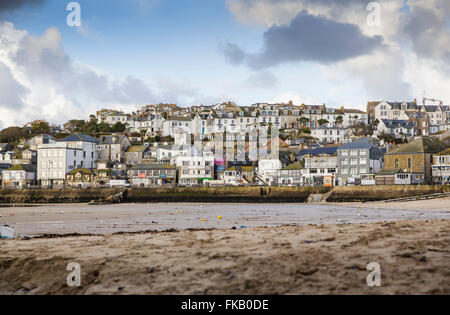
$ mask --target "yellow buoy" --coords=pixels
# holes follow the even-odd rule
[[[222,220],[222,216],[218,216],[219,221],[221,218]]]

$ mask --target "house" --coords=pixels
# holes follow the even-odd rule
[[[128,148],[124,155],[125,157],[125,162],[129,165],[145,164],[143,163],[144,159],[148,156],[145,154],[149,149],[149,147],[145,145],[133,145]]]
[[[194,131],[194,124],[190,117],[184,116],[176,116],[168,118],[165,122],[164,120],[162,128],[163,134],[163,136],[170,136],[175,134],[182,133],[192,134]]]
[[[36,185],[36,167],[32,165],[26,164],[19,164],[21,165],[16,165],[6,170],[1,171],[2,175],[2,188],[7,189],[21,189]]]
[[[384,170],[402,170],[405,172],[413,174],[415,173],[423,175],[424,181],[427,184],[432,182],[432,171],[433,155],[448,149],[446,145],[435,137],[423,136],[413,141],[393,149],[384,155]]]
[[[318,147],[320,148],[302,150],[297,154],[297,159],[302,161],[304,166],[302,173],[302,185],[309,186],[320,186],[333,187],[335,186],[338,163],[337,152],[338,146],[330,146],[328,147]]]
[[[384,134],[399,139],[407,139],[412,137],[416,135],[416,130],[414,122],[407,120],[390,120],[384,119],[380,121],[377,127],[377,135],[381,135]]]
[[[82,168],[84,169],[76,169],[71,171],[66,174],[66,187],[71,188],[81,188],[92,187],[96,186],[95,175],[94,171],[91,169],[86,169]]]
[[[13,149],[13,148],[10,144],[6,143],[0,143],[0,153],[3,152],[9,151]]]
[[[0,163],[0,185],[2,182],[2,171],[9,169],[12,165],[10,164]]]
[[[280,174],[278,180],[278,184],[281,186],[301,186],[302,182],[302,172],[304,168],[304,164],[298,161],[291,164],[285,167],[280,170]]]
[[[350,185],[361,184],[361,175],[366,174],[374,174],[383,168],[383,151],[378,146],[373,138],[362,138],[343,145],[337,149],[338,165],[337,177],[338,177],[338,185]]]
[[[346,129],[337,127],[336,126],[332,127],[329,127],[325,125],[324,125],[312,130],[312,136],[318,139],[322,142],[327,143],[343,143],[346,135]]]
[[[408,172],[403,171],[405,170],[399,169],[394,170],[381,170],[375,174],[375,179],[376,185],[416,185],[424,183],[424,177],[422,173]]]
[[[56,143],[56,139],[50,135],[46,134],[41,134],[43,135],[38,135],[27,141],[26,144],[28,145],[29,149],[33,151],[37,151],[37,147],[42,144],[47,144]]]
[[[83,159],[81,163],[82,168],[88,168],[92,169],[96,167],[95,163],[98,159],[98,146],[99,140],[91,136],[83,134],[74,134],[59,141],[59,143],[67,143],[68,148],[81,149],[82,151]]]
[[[97,146],[98,140],[90,136],[81,134],[76,134],[67,137],[56,143],[42,144],[38,145],[37,164],[37,177],[42,187],[60,188],[64,187],[67,173],[77,169],[92,169],[96,167],[97,153]]]
[[[176,182],[176,167],[171,165],[163,164],[147,164],[143,165],[138,165],[131,167],[128,171],[128,176],[131,186],[136,187],[143,188],[152,187],[175,186]]]
[[[432,171],[433,182],[436,184],[443,184],[450,185],[450,149],[441,152],[433,156]]]
[[[176,165],[178,168],[178,184],[183,186],[202,185],[204,180],[214,180],[214,157],[212,152],[205,152],[201,155],[180,156],[176,158]]]
[[[36,165],[37,163],[37,151],[34,151],[27,149],[20,152],[18,152],[12,161],[12,164],[15,165],[25,164]]]
[[[259,180],[266,184],[270,185],[274,185],[278,184],[279,172],[282,168],[282,162],[278,159],[260,159],[258,162],[257,177]]]
[[[13,164],[13,160],[15,157],[15,153],[12,151],[2,151],[4,152],[0,152],[0,164]]]
[[[125,153],[131,145],[131,144],[127,137],[120,135],[106,135],[100,137],[98,145],[98,160],[103,161],[116,161],[123,162],[125,157]]]
[[[254,182],[255,170],[256,169],[252,166],[234,166],[225,170],[224,175],[224,180],[226,185],[248,185]]]
[[[416,112],[420,110],[419,106],[417,105],[416,101],[412,102],[391,102],[383,101],[378,103],[375,107],[375,120],[381,121],[384,120],[398,120],[403,117],[406,112]]]

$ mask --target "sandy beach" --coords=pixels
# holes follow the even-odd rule
[[[311,204],[241,203],[237,204],[207,203],[138,203],[92,206],[81,204],[46,205],[27,207],[0,208],[0,224],[6,224],[15,228],[17,237],[30,237],[46,235],[87,234],[97,234],[101,235],[122,232],[134,232],[197,229],[228,229],[243,226],[247,228],[266,227],[275,227],[285,225],[293,225],[304,226],[310,224],[352,224],[386,222],[402,220],[436,220],[445,219],[450,220],[450,210],[447,203],[450,199],[443,200],[438,199],[434,200],[397,204],[385,203],[359,203],[341,204],[337,203]]]
[[[442,198],[440,199],[422,200],[406,202],[388,202],[390,203],[382,202],[358,203],[335,203],[335,205],[339,206],[345,206],[358,208],[361,207],[368,207],[376,209],[384,209],[407,210],[415,210],[419,209],[424,211],[435,210],[439,210],[450,211],[450,198]]]
[[[81,204],[51,205],[28,207],[0,208],[0,224],[9,224],[16,228],[17,240],[0,240],[0,294],[243,294],[450,294],[450,215],[448,198],[404,203],[296,204],[175,204],[170,203],[105,205],[93,207]],[[71,262],[80,263],[82,270],[82,287],[72,289],[66,285],[66,265]],[[367,287],[367,265],[370,261],[381,265],[382,287]]]
[[[6,241],[1,241],[0,252],[0,293],[5,294],[450,294],[450,221],[401,221],[386,223],[307,226],[300,227],[290,226],[226,230],[160,232],[130,235],[114,235]],[[66,264],[76,262],[81,265],[82,287],[72,289],[66,285]],[[382,279],[381,287],[368,287],[366,283],[367,272],[366,267],[369,262],[380,263]]]

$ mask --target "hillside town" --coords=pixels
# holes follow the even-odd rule
[[[421,105],[415,100],[411,102],[369,102],[365,111],[345,108],[333,108],[326,105],[296,105],[292,102],[276,104],[259,103],[248,106],[239,106],[231,102],[210,106],[195,106],[183,108],[173,104],[147,105],[132,113],[109,109],[103,109],[90,116],[88,121],[72,120],[60,126],[40,120],[29,123],[22,127],[10,127],[0,132],[0,180],[2,189],[49,188],[172,187],[231,186],[299,186],[332,187],[338,185],[413,185],[450,183],[450,106],[441,102],[437,105],[428,105],[426,98]]]

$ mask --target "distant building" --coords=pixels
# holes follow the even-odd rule
[[[76,134],[67,137],[56,143],[38,145],[37,178],[43,187],[48,187],[55,188],[64,187],[67,173],[77,169],[92,169],[96,167],[97,155],[97,146],[98,140],[90,136],[81,134]]]
[[[37,184],[36,179],[36,167],[32,165],[21,164],[12,167],[6,170],[1,171],[2,188],[7,189],[22,189],[27,188],[31,186],[35,186]]]
[[[397,138],[402,138],[407,139],[416,136],[415,129],[415,124],[407,120],[382,120],[377,127],[377,135],[385,134],[392,137]]]
[[[297,156],[297,159],[303,160],[304,168],[302,175],[302,185],[309,186],[324,186],[331,187],[335,186],[338,163],[337,154],[337,149],[340,147],[334,146],[328,147],[321,147],[314,149],[301,150]]]
[[[100,136],[99,141],[97,148],[98,148],[98,161],[116,161],[123,162],[125,157],[125,153],[131,145],[127,137],[120,135],[109,135],[105,136]]]
[[[324,125],[312,130],[312,136],[318,139],[322,142],[327,143],[343,143],[346,135],[346,129],[337,127],[336,126],[332,127],[329,127]]]
[[[301,186],[302,184],[302,173],[304,169],[304,166],[299,162],[295,162],[280,170],[280,174],[278,180],[278,184],[284,186]]]
[[[130,182],[131,186],[136,187],[143,188],[152,187],[175,186],[176,182],[176,167],[171,165],[163,164],[147,164],[145,165],[138,165],[134,166],[128,170],[128,175]]]
[[[374,143],[374,139],[370,138],[362,138],[353,142],[345,144],[338,148],[338,185],[357,185],[361,184],[361,175],[366,174],[374,174],[383,168],[383,151]]]
[[[450,149],[441,152],[433,156],[432,171],[433,182],[436,184],[443,184],[450,185]]]
[[[432,183],[432,171],[433,155],[443,151],[448,147],[436,138],[432,137],[421,137],[411,142],[393,149],[384,155],[384,170],[401,170],[405,173],[418,174],[422,174],[425,183]]]
[[[66,187],[71,188],[81,188],[92,187],[96,186],[95,178],[95,174],[93,170],[91,169],[76,169],[71,171],[66,174]]]

